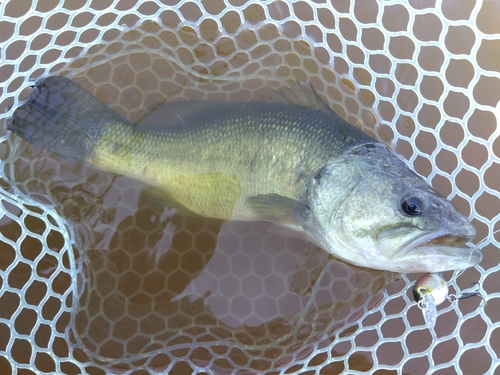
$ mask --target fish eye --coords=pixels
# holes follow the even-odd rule
[[[401,207],[404,213],[408,214],[406,215],[414,216],[418,215],[423,211],[424,205],[421,199],[417,197],[411,197],[404,199],[401,204]]]
[[[425,295],[427,293],[427,289],[425,288],[421,288],[420,287],[419,292],[421,295]]]

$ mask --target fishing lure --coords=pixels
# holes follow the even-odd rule
[[[413,286],[413,296],[419,307],[422,310],[426,324],[429,329],[434,328],[437,317],[437,306],[447,299],[451,302],[476,296],[485,300],[479,290],[480,288],[479,283],[475,282],[473,289],[468,289],[460,293],[458,296],[454,294],[449,294],[449,289],[447,284],[441,273],[428,273],[418,279]]]

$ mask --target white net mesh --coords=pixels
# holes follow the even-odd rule
[[[269,100],[283,84],[310,83],[339,114],[387,144],[473,221],[485,256],[481,264],[457,277],[449,271],[452,293],[468,288],[471,282],[480,281],[487,304],[473,298],[439,306],[435,331],[427,331],[420,311],[412,301],[410,287],[418,275],[399,276],[354,268],[334,260],[307,243],[270,234],[265,223],[228,223],[180,216],[142,200],[138,182],[72,164],[4,133],[1,139],[0,230],[0,373],[57,373],[72,374],[135,373],[320,373],[491,374],[498,368],[500,351],[498,278],[500,274],[499,244],[494,234],[500,211],[500,106],[500,6],[495,1],[408,1],[310,1],[98,1],[0,1],[0,121],[4,122],[28,93],[32,80],[55,73],[70,77],[128,119],[139,120],[160,102],[182,99]]]

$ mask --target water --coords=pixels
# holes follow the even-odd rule
[[[359,269],[335,260],[321,250],[304,241],[280,236],[269,232],[269,223],[230,222],[183,215],[148,200],[144,184],[126,177],[114,175],[68,162],[24,142],[19,141],[11,171],[20,191],[52,206],[68,223],[76,240],[76,264],[79,270],[77,298],[66,331],[69,346],[80,361],[98,363],[112,369],[134,368],[140,362],[155,370],[166,369],[171,361],[165,353],[175,357],[189,357],[190,361],[221,371],[246,363],[249,369],[262,371],[281,367],[307,355],[320,342],[324,345],[338,333],[351,325],[382,299],[382,291],[390,280],[390,274]],[[44,231],[41,221],[27,225],[33,231]],[[52,260],[47,268],[54,268],[56,260]],[[215,354],[225,359],[212,361]]]
[[[498,269],[498,240],[484,247],[483,268],[469,270],[452,284],[457,289],[468,289],[470,282],[481,280],[487,293],[488,304],[481,311],[478,301],[466,300],[457,307],[441,305],[435,335],[418,328],[424,323],[420,311],[408,300],[404,290],[413,280],[394,281],[387,286],[389,300],[383,300],[383,314],[374,307],[381,299],[389,275],[367,272],[336,262],[304,242],[270,234],[265,223],[229,223],[172,215],[171,207],[158,207],[144,198],[143,186],[135,181],[78,166],[23,144],[11,154],[9,141],[1,145],[7,171],[20,191],[60,213],[71,230],[69,234],[52,219],[33,205],[28,212],[12,206],[5,207],[12,215],[1,219],[0,234],[16,243],[2,247],[0,270],[8,270],[9,287],[28,288],[26,295],[5,292],[0,305],[10,307],[5,316],[13,315],[20,298],[40,308],[41,314],[66,338],[53,340],[53,333],[43,327],[37,333],[37,344],[48,342],[56,355],[65,359],[69,352],[81,361],[116,371],[145,365],[158,370],[177,360],[171,373],[187,373],[192,363],[221,373],[233,367],[255,370],[291,367],[310,352],[319,353],[311,363],[319,365],[336,358],[328,369],[340,373],[348,362],[351,370],[370,371],[373,359],[361,349],[375,346],[378,365],[399,363],[393,357],[406,360],[405,369],[455,365],[459,362],[439,354],[445,344],[465,355],[463,362],[487,368],[491,350],[499,345],[490,323],[499,321],[495,276]],[[487,168],[484,145],[469,140],[470,133],[489,142],[488,160],[496,157],[499,142],[493,142],[494,122],[489,111],[476,111],[467,124],[446,121],[440,128],[435,125],[442,112],[416,120],[409,115],[421,98],[379,84],[378,62],[392,66],[397,62],[379,59],[383,55],[366,53],[364,70],[355,56],[338,56],[346,42],[329,33],[325,46],[312,50],[308,42],[294,40],[299,26],[294,20],[278,26],[259,24],[258,32],[240,30],[241,22],[237,12],[230,11],[220,21],[226,35],[219,39],[219,24],[207,19],[198,30],[188,25],[172,29],[149,22],[117,36],[115,28],[83,55],[75,58],[70,64],[52,67],[52,71],[72,78],[126,117],[138,122],[163,101],[194,99],[242,100],[276,100],[283,84],[310,83],[330,101],[336,111],[355,123],[362,117],[367,130],[389,144],[396,138],[395,150],[402,155],[444,195],[451,195],[458,208],[474,217],[479,239],[489,234],[498,212],[494,165]],[[438,101],[442,78],[424,75],[420,88],[425,98]],[[28,335],[38,322],[29,308],[12,323],[17,331]],[[393,80],[411,85],[416,74],[411,64],[399,64]],[[410,354],[394,351],[382,336],[403,338]],[[17,344],[8,349],[19,363],[29,363],[27,348]],[[475,342],[488,359],[468,358],[463,343]],[[243,11],[247,20],[258,22],[266,16],[250,6]],[[409,111],[397,117],[397,111],[384,99],[397,97],[399,106]],[[449,65],[446,76],[465,77],[462,68]],[[313,39],[321,42],[325,31],[306,28]],[[463,119],[462,107],[447,109],[446,115]],[[482,94],[493,91],[479,88],[470,97],[482,103]],[[371,51],[378,50],[377,40],[361,42]],[[270,11],[278,20],[284,10],[274,4]],[[463,162],[482,170],[479,175],[463,167]],[[333,20],[319,19],[333,33]],[[8,333],[0,336],[2,348],[8,346]],[[382,96],[375,112],[367,110]],[[42,300],[47,290],[46,282],[53,297]],[[40,370],[49,359],[37,359]],[[378,35],[392,44],[397,38]],[[40,70],[32,69],[32,79],[40,76]],[[334,68],[331,54],[326,52],[326,46],[334,51]],[[65,242],[74,244],[74,250],[63,247]],[[14,188],[2,182],[3,188],[12,192]],[[356,348],[348,340],[356,335]],[[416,57],[412,53],[395,59]],[[452,153],[445,145],[459,150]],[[214,43],[216,54],[208,47]],[[49,250],[41,247],[46,240]],[[460,148],[462,142],[471,147]]]
[[[141,182],[69,162],[15,138],[13,152],[4,170],[18,192],[54,209],[68,225],[73,241],[75,263],[78,278],[74,280],[57,268],[58,259],[44,259],[42,272],[48,279],[57,272],[62,290],[78,285],[65,299],[72,314],[63,314],[58,320],[59,331],[64,333],[66,341],[53,343],[55,352],[70,350],[76,359],[119,372],[145,366],[157,371],[168,369],[173,373],[185,373],[183,365],[189,362],[219,373],[229,372],[235,368],[245,368],[251,372],[283,368],[308,355],[317,347],[327,347],[342,331],[352,332],[361,317],[381,301],[383,291],[393,276],[389,273],[359,269],[339,262],[306,241],[279,236],[270,232],[268,223],[229,222],[185,215],[149,199],[146,186]],[[127,118],[138,122],[165,101],[194,99],[243,100],[280,100],[279,88],[284,84],[283,72],[261,68],[258,75],[249,67],[248,77],[228,77],[226,69],[216,73],[222,79],[206,80],[214,75],[197,69],[183,70],[182,54],[165,56],[140,50],[103,59],[101,52],[114,50],[112,43],[74,62],[74,66],[63,72]],[[43,221],[31,221],[28,226],[31,231],[45,233]],[[29,275],[30,269],[11,273],[12,277]],[[194,36],[182,29],[179,36]],[[60,301],[49,304],[55,311]],[[294,52],[299,60],[303,58],[299,52]],[[250,64],[242,58],[241,65]],[[54,250],[62,244],[54,243]]]

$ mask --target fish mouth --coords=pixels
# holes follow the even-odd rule
[[[400,261],[415,263],[415,269],[420,269],[424,272],[439,272],[458,269],[463,269],[477,265],[482,259],[482,253],[470,243],[476,234],[473,228],[466,233],[458,235],[453,233],[440,231],[425,234],[410,242],[394,255]]]
[[[454,247],[466,247],[466,244],[470,242],[472,238],[468,237],[459,237],[451,235],[443,235],[417,245],[412,248],[423,246],[436,245]]]
[[[476,235],[476,230],[471,226],[462,229],[462,233],[457,234],[457,230],[450,230],[444,229],[436,231],[429,231],[422,234],[416,238],[411,239],[402,247],[403,248],[394,255],[398,256],[403,256],[415,248],[430,247],[440,247],[463,248],[468,248],[472,247],[468,245]]]

